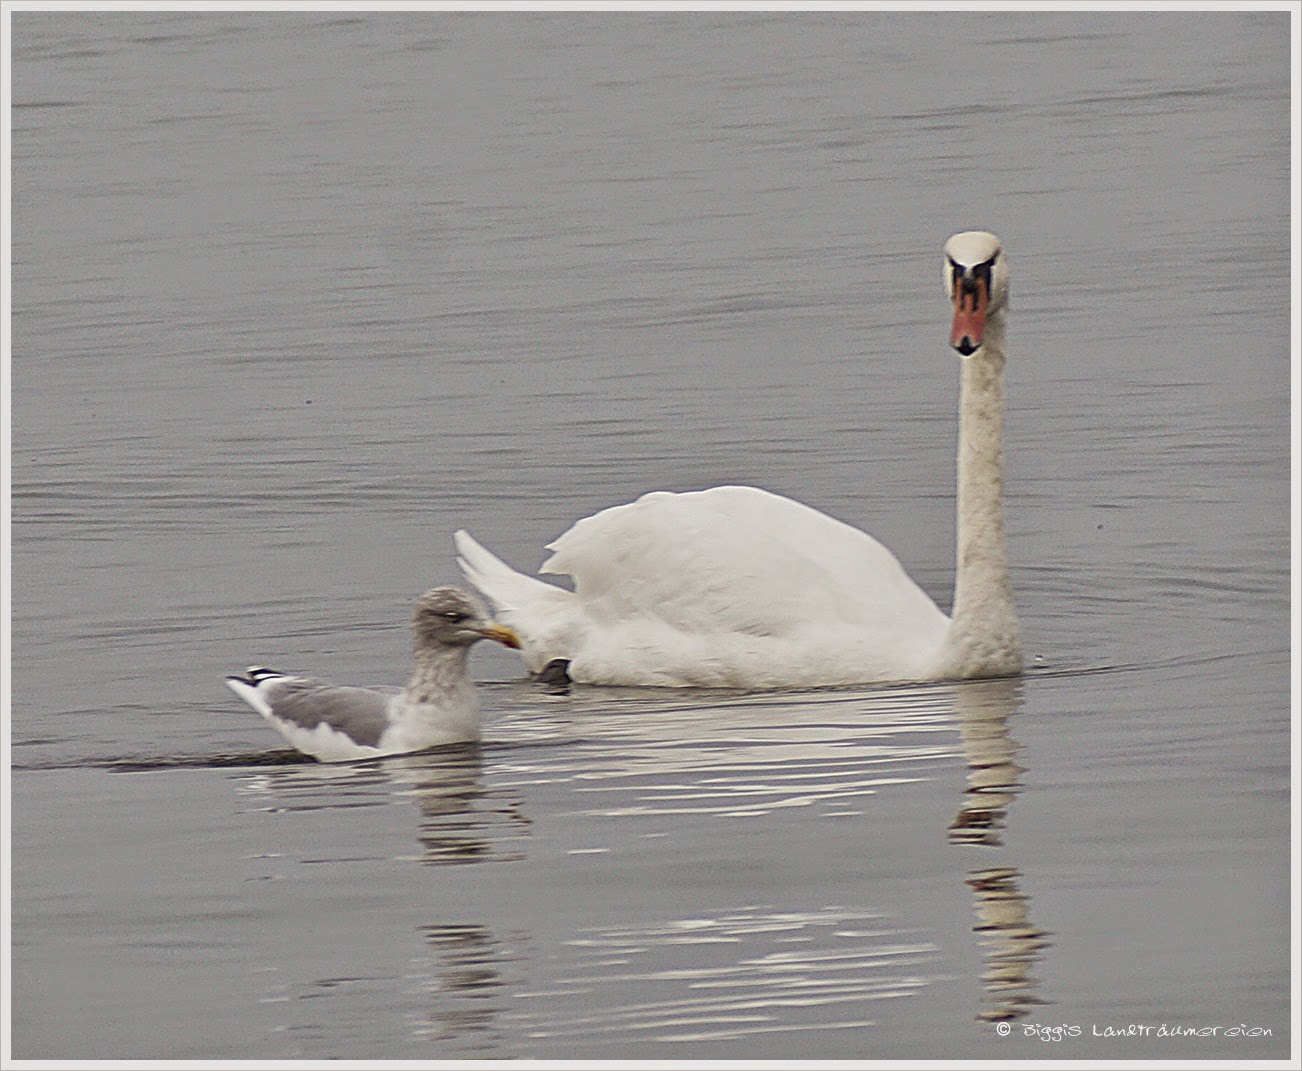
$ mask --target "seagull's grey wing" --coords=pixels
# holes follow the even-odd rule
[[[360,745],[376,747],[389,724],[388,711],[390,702],[397,690],[383,691],[350,686],[341,686],[310,678],[281,677],[262,682],[258,690],[267,705],[266,715],[309,731],[323,723]]]

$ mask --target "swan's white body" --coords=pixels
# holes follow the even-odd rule
[[[461,531],[455,535],[461,569],[520,637],[527,668],[537,673],[555,659],[565,660],[570,679],[591,684],[764,689],[1013,675],[1022,669],[1020,632],[1008,576],[1003,519],[1003,378],[1007,267],[998,239],[984,232],[964,232],[946,243],[946,281],[955,307],[951,344],[964,356],[958,462],[958,553],[953,618],[947,617],[910,578],[895,557],[873,537],[796,501],[752,487],[722,487],[686,493],[657,492],[582,520],[547,548],[554,552],[540,571],[571,576],[573,592],[517,573]]]

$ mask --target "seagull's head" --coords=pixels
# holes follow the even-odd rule
[[[493,622],[483,604],[467,592],[454,587],[442,587],[426,592],[418,601],[413,619],[413,629],[417,646],[467,647],[482,639],[490,639],[512,648],[520,648],[520,640],[513,630]]]

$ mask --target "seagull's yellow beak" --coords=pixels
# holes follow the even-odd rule
[[[509,648],[520,649],[522,645],[518,636],[510,627],[494,624],[480,630],[480,636],[500,643]]]

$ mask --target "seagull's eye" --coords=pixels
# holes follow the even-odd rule
[[[446,611],[439,614],[443,619],[451,623],[457,624],[467,620],[468,615],[459,611]]]

